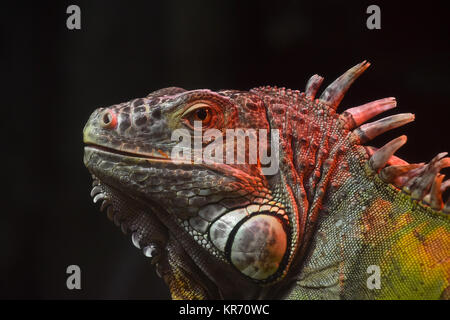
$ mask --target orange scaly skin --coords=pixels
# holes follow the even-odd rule
[[[167,88],[152,93],[147,97],[94,111],[84,129],[85,154],[84,161],[94,178],[93,202],[101,201],[110,218],[126,232],[130,232],[134,244],[148,256],[168,285],[174,299],[412,299],[449,299],[450,275],[450,233],[449,204],[442,203],[442,194],[450,184],[438,171],[450,165],[450,159],[441,153],[427,164],[410,164],[392,155],[407,141],[404,135],[377,149],[363,145],[381,133],[413,121],[414,115],[402,114],[363,124],[380,113],[396,106],[395,98],[381,99],[337,114],[336,109],[350,85],[370,64],[364,61],[349,70],[326,88],[317,100],[315,96],[324,78],[317,75],[310,78],[304,93],[282,88],[261,87],[248,91],[224,90],[216,92],[205,90],[186,91],[180,88]],[[279,170],[272,174],[263,174],[260,158],[256,163],[235,164],[223,163],[179,163],[170,158],[172,148],[178,143],[171,136],[178,128],[194,134],[193,120],[201,121],[203,133],[213,128],[224,134],[229,129],[279,130]],[[373,283],[372,270],[379,270],[379,277]],[[201,147],[204,151],[211,142],[207,140]],[[224,138],[225,147],[233,143]]]

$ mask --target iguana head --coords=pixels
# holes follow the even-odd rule
[[[192,244],[182,243],[183,248],[193,260],[201,259],[190,253],[200,250],[201,254],[213,256],[218,264],[225,264],[242,275],[242,281],[264,285],[280,279],[286,273],[288,261],[294,250],[293,238],[296,230],[292,226],[298,224],[291,200],[281,185],[276,154],[278,143],[271,134],[264,103],[258,95],[249,92],[196,90],[188,91],[178,88],[168,88],[151,93],[145,98],[98,109],[92,114],[84,129],[85,154],[84,161],[94,178],[96,191],[92,194],[107,202],[106,206],[112,203],[111,216],[116,211],[127,211],[126,205],[116,209],[110,198],[122,196],[131,199],[147,209],[146,215],[155,215],[175,238],[183,234],[191,239],[197,248],[190,248]],[[214,279],[214,266],[203,265],[198,261],[193,261]],[[121,213],[122,218],[126,220],[127,214]],[[182,154],[190,147],[192,152]],[[159,248],[157,252],[164,252],[164,248]],[[269,173],[263,172],[270,167]]]
[[[353,81],[370,65],[365,61],[350,69],[326,88],[318,99],[314,98],[324,78],[317,75],[311,77],[304,92],[268,87],[262,87],[248,91],[220,91],[200,90],[188,91],[178,88],[167,88],[152,93],[144,98],[95,110],[84,128],[85,155],[83,160],[94,178],[92,193],[95,202],[103,199],[102,208],[108,207],[108,216],[132,235],[133,243],[158,264],[158,270],[168,283],[175,298],[277,298],[283,296],[297,279],[308,252],[308,247],[320,221],[330,207],[337,208],[348,195],[348,186],[370,198],[375,190],[373,181],[380,181],[395,192],[405,192],[412,201],[419,201],[437,212],[449,212],[449,202],[444,206],[441,193],[450,186],[439,173],[441,169],[450,166],[450,159],[440,154],[428,164],[409,164],[393,155],[407,141],[404,135],[377,149],[363,145],[378,135],[414,120],[414,115],[408,113],[394,115],[369,123],[363,124],[379,114],[396,106],[395,98],[386,98],[348,109],[340,114],[335,110]],[[350,202],[362,217],[368,209],[357,201],[356,195]]]

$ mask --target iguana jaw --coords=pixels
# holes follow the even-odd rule
[[[239,210],[248,210],[249,214],[258,214],[259,209],[272,212],[282,220],[288,220],[288,211],[281,203],[277,203],[270,194],[270,190],[265,187],[262,182],[241,172],[237,169],[232,172],[233,176],[227,170],[227,175],[223,174],[221,170],[203,167],[199,165],[194,167],[190,164],[175,164],[170,161],[130,156],[91,146],[86,146],[84,161],[91,173],[103,183],[113,187],[126,194],[133,194],[136,198],[161,204],[166,212],[176,220],[180,219],[181,232],[184,232],[182,222],[196,217],[202,210],[214,205],[224,213]],[[187,201],[185,205],[179,201],[184,201],[182,195],[176,200],[176,194],[187,192],[193,192],[188,188],[195,189],[202,188],[207,193],[200,193],[198,197],[202,202],[198,204],[193,202],[190,207]],[[189,203],[196,198],[191,196]],[[195,185],[189,188],[189,184]],[[211,249],[215,246],[211,244]],[[236,179],[240,176],[240,180]]]
[[[92,194],[94,199],[99,195],[99,200],[104,200],[104,195],[107,195],[107,205],[112,198],[119,198],[123,195],[133,195],[133,202],[143,208],[146,212],[146,216],[150,216],[164,226],[169,232],[177,237],[182,237],[178,241],[189,257],[197,256],[198,252],[204,252],[201,254],[210,255],[207,251],[197,248],[198,243],[194,240],[192,235],[180,225],[177,216],[180,213],[189,214],[189,212],[173,212],[172,208],[167,206],[163,201],[167,200],[167,196],[162,195],[161,198],[156,200],[145,192],[147,188],[144,184],[140,192],[136,192],[138,189],[136,184],[129,184],[130,180],[124,175],[121,176],[113,175],[112,172],[120,173],[126,171],[125,168],[139,168],[141,171],[146,169],[151,170],[157,167],[174,166],[170,161],[161,161],[139,157],[129,156],[128,154],[116,153],[111,150],[88,145],[85,148],[85,154],[84,161],[90,172],[94,175],[94,179],[97,189],[103,189],[97,194]],[[234,295],[237,287],[249,286],[249,291],[245,294],[249,296],[258,295],[255,284],[245,278],[232,266],[227,264],[225,259],[219,255],[210,258],[220,260],[213,263],[217,264],[220,263],[230,276],[234,274],[234,279],[241,279],[240,285],[227,286],[231,287],[220,294],[227,296],[231,294],[227,291],[231,289]],[[112,213],[113,209],[123,216],[129,214],[122,209],[112,206],[108,207],[102,203],[108,210],[108,215],[116,224],[124,229],[117,217],[119,215]],[[208,281],[222,281],[222,276],[215,271],[210,269],[210,264],[203,266],[203,272],[210,277]],[[148,255],[150,245],[139,245],[132,234],[133,244],[143,250],[144,255]],[[159,274],[164,275],[165,271],[164,266],[158,262],[157,270]],[[239,210],[237,207],[228,209],[228,211]],[[245,210],[245,205],[239,209]],[[205,285],[206,281],[205,279],[201,285]],[[181,168],[183,164],[174,168]],[[111,169],[114,165],[117,169]],[[220,287],[225,287],[224,283]],[[161,195],[162,191],[157,194]]]

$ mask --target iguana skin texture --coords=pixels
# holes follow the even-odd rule
[[[450,205],[442,202],[442,194],[449,185],[439,170],[450,165],[450,159],[441,153],[427,164],[409,164],[392,154],[407,141],[403,135],[379,149],[365,145],[375,136],[412,121],[415,117],[410,114],[395,115],[374,122],[362,124],[380,113],[396,106],[395,98],[386,98],[338,113],[336,109],[350,85],[370,64],[364,61],[349,70],[326,88],[317,100],[316,95],[323,78],[317,75],[312,76],[304,92],[274,87],[262,87],[247,91],[225,90],[217,91],[168,88],[152,92],[147,97],[95,110],[84,128],[85,155],[84,162],[93,177],[92,196],[123,231],[130,234],[133,242],[156,266],[157,273],[164,278],[174,299],[450,299]],[[176,143],[170,137],[177,128],[194,132],[192,122],[201,121],[204,130],[214,128],[223,133],[230,128],[279,130],[279,169],[275,174],[263,175],[262,164],[176,163],[170,159],[171,151]],[[379,289],[369,285],[374,268],[380,268]],[[200,147],[205,150],[208,141]]]

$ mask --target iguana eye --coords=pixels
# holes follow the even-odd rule
[[[195,110],[195,120],[197,120],[207,122],[209,121],[211,117],[211,113],[209,109],[205,108],[203,108]]]
[[[202,128],[209,128],[213,127],[216,119],[216,112],[212,107],[205,103],[197,103],[189,108],[183,117],[185,122],[189,127],[194,128],[194,122],[198,121],[202,123]]]

